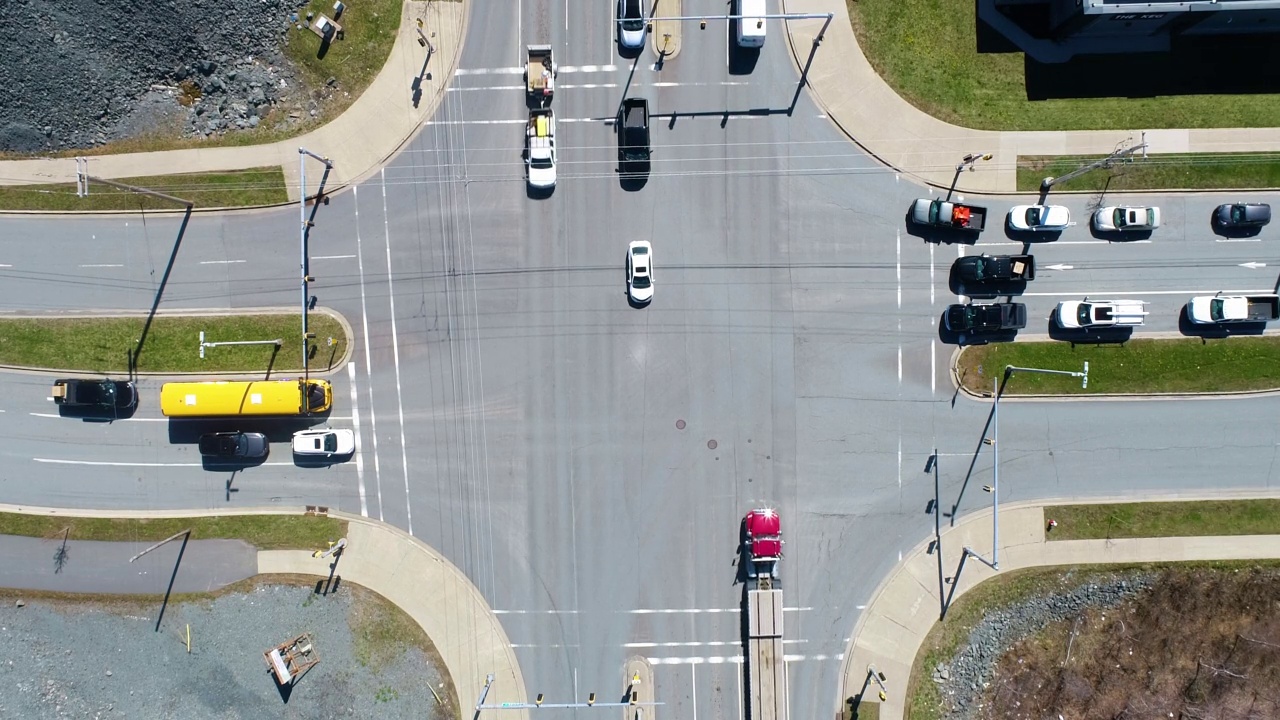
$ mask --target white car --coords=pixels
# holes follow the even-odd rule
[[[1161,219],[1160,209],[1156,207],[1143,207],[1110,206],[1101,208],[1094,213],[1092,220],[1095,229],[1102,232],[1147,231],[1153,230],[1159,227]]]
[[[296,432],[293,436],[292,443],[293,452],[297,455],[311,457],[327,458],[344,457],[353,454],[355,449],[355,435],[352,429],[336,429],[320,428]]]
[[[617,0],[618,38],[620,45],[625,48],[635,50],[643,47],[646,30],[645,5],[650,0]]]
[[[1066,229],[1071,223],[1070,212],[1065,206],[1051,205],[1020,205],[1012,208],[1009,213],[1007,221],[1009,228],[1020,231],[1058,231]]]
[[[628,296],[632,303],[639,305],[650,303],[653,295],[652,246],[647,240],[632,241],[629,245],[627,260],[627,276]]]

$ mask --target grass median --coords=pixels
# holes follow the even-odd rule
[[[1233,95],[1212,95],[1214,67],[1249,67],[1245,43],[1224,44],[1217,52],[1147,53],[1083,56],[1063,65],[1037,65],[1026,60],[1022,52],[1006,52],[1011,46],[992,31],[979,32],[974,3],[927,0],[845,0],[859,46],[874,69],[896,93],[921,110],[947,122],[982,130],[1085,130],[1108,129],[1129,132],[1133,129],[1271,127],[1280,108],[1280,95],[1250,92]],[[1092,97],[1103,85],[1139,95],[1135,97]]]
[[[1280,499],[1247,499],[1241,500],[1072,505],[1045,507],[1045,516],[1056,521],[1057,525],[1048,535],[1049,540],[1263,535],[1280,534]]]
[[[1113,393],[1195,393],[1266,390],[1280,388],[1280,337],[1237,337],[1203,343],[1198,339],[1132,340],[1122,345],[1075,345],[1065,342],[1014,342],[964,348],[957,362],[957,372],[964,387],[975,394],[992,393],[992,379],[1001,377],[1007,365],[1081,372],[1084,362],[1089,362],[1088,388],[1082,388],[1080,378],[1036,373],[1015,373],[1004,388],[1004,395],[1037,394],[1060,395],[1079,395]]]
[[[1238,153],[1234,154],[1162,154],[1117,164],[1109,170],[1096,170],[1054,186],[1054,190],[1077,191],[1122,191],[1164,189],[1223,189],[1280,187],[1280,153]],[[1097,160],[1101,156],[1068,156],[1054,157],[1020,156],[1017,162],[1017,186],[1020,191],[1038,191],[1045,177],[1059,177]]]
[[[277,166],[233,171],[122,178],[119,182],[160,192],[193,202],[196,208],[260,206],[288,202],[283,170]],[[64,184],[0,186],[0,210],[53,211],[89,211],[182,209],[172,202],[94,182],[87,197],[78,197],[75,183]]]
[[[346,522],[334,518],[300,515],[228,515],[180,518],[128,519],[37,515],[18,513],[0,513],[0,534],[55,539],[138,542],[157,542],[187,529],[191,529],[191,539],[241,539],[260,549],[318,549],[327,547],[327,542],[346,535]]]
[[[160,373],[290,372],[302,370],[301,320],[297,314],[264,314],[224,316],[156,316],[148,329],[146,317],[58,318],[0,318],[0,365],[107,373],[127,373],[131,351],[136,353],[136,371]],[[309,314],[308,330],[316,334],[309,366],[314,371],[326,370],[344,356],[349,338],[336,318],[324,313]],[[280,348],[270,345],[208,347],[200,358],[200,334],[203,330],[206,342],[281,340]],[[144,344],[137,345],[146,328]]]

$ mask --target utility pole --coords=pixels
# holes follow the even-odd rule
[[[1041,192],[1047,192],[1054,184],[1073,179],[1095,169],[1104,168],[1109,169],[1116,161],[1128,159],[1134,154],[1141,151],[1144,159],[1146,158],[1146,152],[1148,145],[1145,141],[1145,131],[1143,131],[1141,144],[1126,148],[1118,146],[1111,154],[1060,177],[1047,177],[1042,180]]]
[[[308,331],[309,283],[314,282],[314,278],[309,275],[309,266],[308,247],[309,231],[313,224],[307,216],[306,209],[307,196],[305,175],[306,157],[309,156],[325,164],[325,168],[315,200],[316,209],[324,200],[323,187],[334,164],[328,159],[299,146],[300,172],[300,247],[301,295],[302,349],[302,359],[304,374],[303,393],[309,378],[309,359],[310,341],[315,335]],[[310,412],[309,398],[304,397],[304,407]]]

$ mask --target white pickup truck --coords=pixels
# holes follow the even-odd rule
[[[1080,301],[1066,301],[1059,303],[1055,314],[1059,326],[1068,329],[1084,329],[1121,326],[1139,326],[1143,324],[1147,315],[1144,302],[1137,300],[1118,300],[1090,301],[1087,297]]]
[[[1203,296],[1193,297],[1187,306],[1188,317],[1193,323],[1202,324],[1262,323],[1280,319],[1280,296],[1274,294],[1243,296],[1224,296],[1220,293],[1213,296]]]
[[[550,108],[538,108],[531,110],[527,128],[527,172],[528,184],[535,189],[550,191],[556,184],[556,165],[557,159],[555,133],[556,124],[554,115]]]

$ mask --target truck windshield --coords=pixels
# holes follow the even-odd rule
[[[1210,316],[1213,321],[1222,321],[1225,316],[1224,311],[1225,301],[1221,299],[1215,298],[1210,301]]]
[[[531,167],[538,169],[550,169],[553,167],[553,163],[549,157],[542,158],[536,157],[531,158]]]
[[[974,263],[975,276],[977,280],[981,280],[985,279],[988,273],[988,264],[985,259],[979,258]]]
[[[1092,312],[1092,306],[1085,304],[1078,305],[1077,314],[1077,323],[1081,326],[1086,326],[1092,324],[1091,316]]]
[[[326,397],[325,388],[321,385],[311,385],[308,389],[308,402],[310,411],[318,411],[326,406]]]

